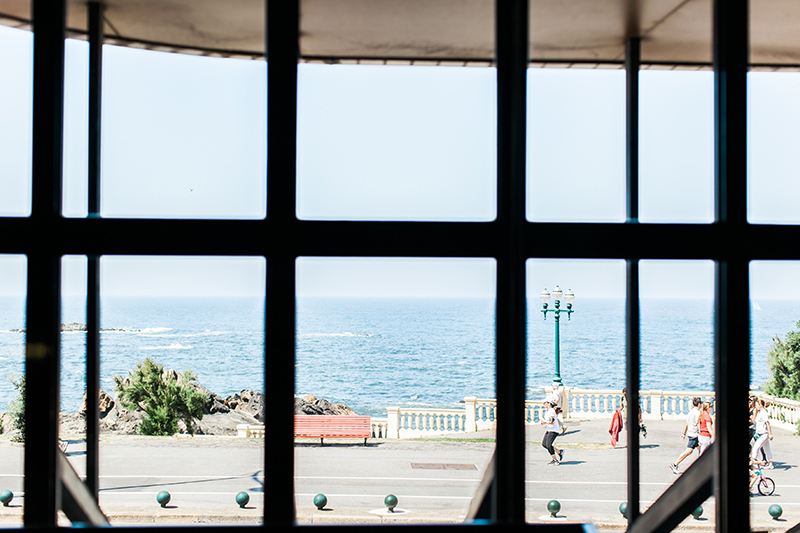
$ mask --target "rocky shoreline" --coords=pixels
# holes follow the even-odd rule
[[[207,398],[203,413],[203,418],[194,422],[196,435],[237,435],[236,425],[241,424],[264,425],[263,415],[266,405],[265,396],[261,391],[243,390],[224,399],[196,382],[189,383]],[[101,434],[122,435],[136,435],[145,412],[140,407],[134,410],[125,409],[116,396],[112,397],[101,389],[99,397],[99,422]],[[295,415],[352,415],[357,414],[344,404],[332,404],[324,399],[318,399],[311,394],[295,400]],[[60,416],[60,431],[62,435],[85,434],[86,395],[78,413],[62,412]],[[4,412],[0,417],[5,435],[13,436],[17,430],[9,430],[12,426],[10,416]],[[184,423],[179,421],[179,433],[187,433]]]

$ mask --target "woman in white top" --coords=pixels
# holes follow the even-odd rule
[[[552,405],[552,398],[547,398],[543,403],[546,412],[539,423],[546,426],[546,431],[542,441],[542,445],[548,452],[552,459],[549,464],[560,465],[564,450],[556,448],[553,444],[557,436],[561,433],[558,415]]]
[[[754,460],[762,448],[765,450],[768,463],[764,468],[769,469],[773,469],[773,458],[770,445],[770,442],[773,438],[769,421],[769,416],[766,410],[764,400],[760,398],[756,403],[756,409],[754,417],[754,421],[756,426],[756,432],[755,436],[756,440],[751,452],[751,456]]]

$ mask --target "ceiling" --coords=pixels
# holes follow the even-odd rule
[[[491,65],[494,54],[494,0],[301,0],[301,59],[310,62]],[[685,68],[707,68],[711,61],[711,0],[530,0],[530,59],[532,64],[591,65],[617,65],[623,60],[623,43],[629,35],[642,35],[642,62],[657,65],[679,65]],[[263,58],[265,0],[105,0],[107,43],[155,50],[224,57]],[[751,63],[765,69],[800,68],[800,3],[796,0],[751,0]],[[30,0],[0,0],[0,24],[30,29]],[[71,37],[82,37],[86,30],[86,0],[68,0],[68,27]]]

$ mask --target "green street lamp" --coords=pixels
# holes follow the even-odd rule
[[[574,311],[571,306],[575,296],[570,288],[564,293],[557,284],[552,293],[554,304],[554,309],[548,309],[548,304],[552,294],[545,288],[540,295],[543,306],[542,312],[546,321],[548,311],[554,313],[555,327],[555,372],[553,381],[554,387],[560,387],[563,385],[560,373],[560,348],[559,319],[561,313],[566,313],[569,321],[571,319],[571,315]],[[566,309],[560,308],[562,298],[566,303]]]

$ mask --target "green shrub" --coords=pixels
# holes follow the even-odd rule
[[[138,363],[135,370],[129,371],[127,379],[114,375],[115,388],[124,407],[130,410],[140,407],[144,410],[145,415],[139,427],[139,432],[146,435],[170,436],[178,432],[178,421],[183,420],[189,434],[194,435],[193,419],[202,419],[206,398],[188,383],[198,378],[188,370],[176,379],[174,372],[165,371],[163,367],[147,357],[143,362]]]
[[[785,341],[781,340],[777,335],[773,337],[773,346],[768,353],[768,363],[771,373],[771,377],[764,387],[765,392],[774,396],[796,400],[800,400],[800,331],[790,331],[786,336]],[[796,325],[800,329],[800,320]]]
[[[12,374],[7,377],[17,391],[17,396],[9,403],[8,412],[11,419],[12,429],[19,429],[19,435],[14,439],[24,442],[25,438],[26,417],[25,416],[26,380],[24,375]]]

